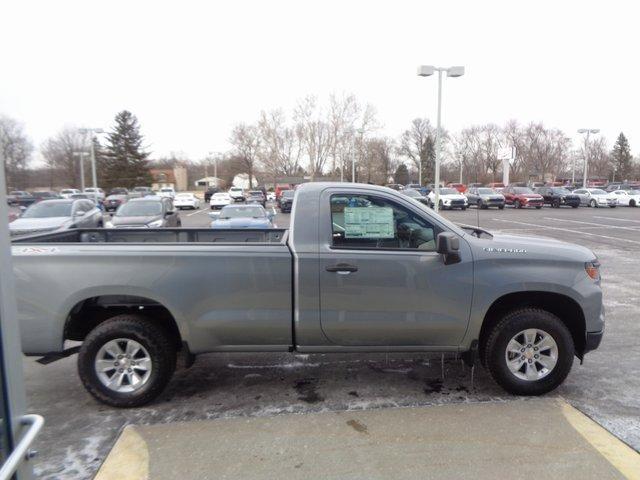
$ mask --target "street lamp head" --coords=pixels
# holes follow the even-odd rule
[[[435,72],[435,67],[431,65],[422,65],[418,67],[417,75],[420,76],[424,77],[433,75]]]
[[[592,129],[591,128],[590,133],[595,134],[599,133],[601,131],[598,129]]]
[[[447,69],[447,76],[450,77],[459,77],[464,75],[465,71],[465,67],[463,66],[453,66]]]
[[[583,134],[587,133],[592,134],[596,134],[600,132],[600,130],[598,129],[588,129],[582,128],[578,130],[578,133]]]
[[[581,129],[583,128],[579,129],[578,128],[578,133],[582,134],[587,133],[588,130],[586,129]]]

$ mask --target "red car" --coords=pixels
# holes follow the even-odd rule
[[[509,185],[501,192],[505,198],[505,203],[508,205],[512,205],[516,208],[521,208],[530,206],[540,210],[544,203],[544,198],[540,195],[534,192],[529,187],[513,186]]]
[[[463,184],[459,183],[450,183],[446,185],[448,186],[446,187],[455,189],[461,193],[462,193],[466,192],[467,188],[467,186]]]

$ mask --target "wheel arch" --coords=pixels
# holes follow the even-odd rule
[[[485,314],[480,331],[479,340],[480,358],[484,358],[483,351],[486,341],[492,329],[507,312],[522,308],[540,308],[557,316],[569,330],[573,339],[577,356],[581,359],[584,353],[586,338],[586,323],[584,313],[579,304],[569,296],[559,293],[544,291],[525,291],[505,294],[494,301]]]
[[[76,301],[66,317],[63,330],[63,340],[70,340],[81,341],[98,325],[115,316],[127,313],[142,315],[161,325],[175,342],[176,349],[180,350],[186,340],[186,333],[180,329],[176,315],[160,301],[147,295],[143,295],[103,293],[89,296]]]

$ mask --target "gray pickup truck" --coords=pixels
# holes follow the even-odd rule
[[[360,184],[309,183],[296,190],[290,230],[136,229],[82,229],[13,240],[13,256],[23,351],[28,355],[45,355],[45,361],[75,350],[65,348],[65,341],[79,341],[78,369],[86,389],[98,400],[117,407],[140,406],[154,399],[170,380],[179,359],[188,361],[205,352],[459,352],[469,365],[479,359],[497,383],[512,394],[539,395],[556,388],[569,374],[574,359],[598,347],[605,328],[598,260],[587,248],[542,238],[492,234],[477,228],[456,226],[413,199],[388,188]]]

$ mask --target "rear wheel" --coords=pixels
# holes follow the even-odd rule
[[[598,204],[597,206],[597,201],[594,199],[593,199],[589,202],[589,206],[595,208],[597,208]]]
[[[81,380],[86,390],[100,402],[116,407],[137,407],[150,402],[162,392],[174,372],[176,363],[176,349],[167,332],[151,320],[141,316],[124,314],[114,317],[100,324],[87,335],[80,349],[78,357],[78,369]]]
[[[522,208],[522,206],[519,200],[515,200],[514,202],[514,206],[517,210],[518,209]]]
[[[568,329],[558,317],[544,310],[535,308],[524,308],[507,313],[493,328],[488,336],[483,348],[484,362],[493,379],[508,392],[517,395],[541,395],[554,389],[564,381],[572,367],[574,354],[574,345],[572,337]]]
[[[635,207],[636,205],[635,199],[634,201],[633,199],[629,201],[629,206],[631,207]]]
[[[503,210],[504,209],[504,205],[500,205],[499,204],[498,209]]]

